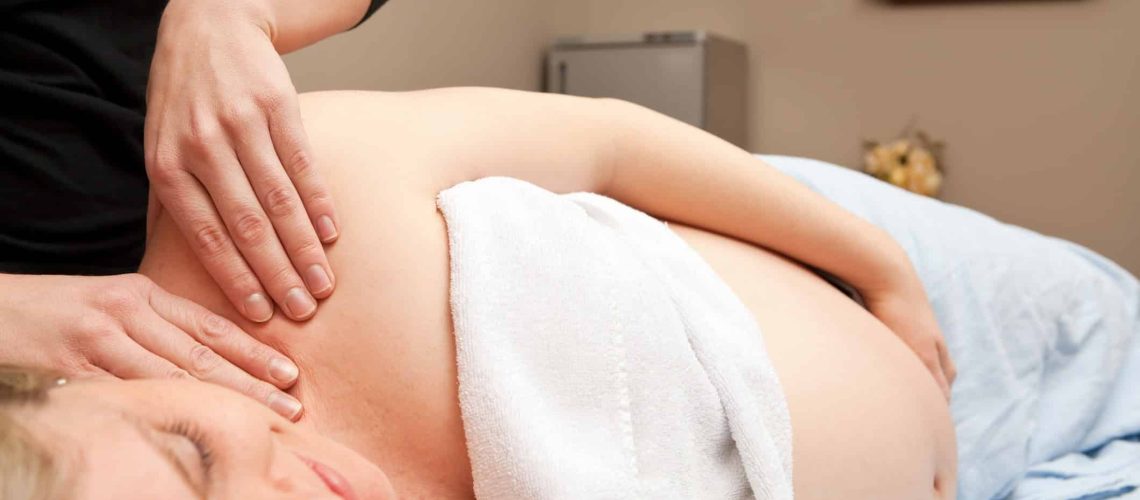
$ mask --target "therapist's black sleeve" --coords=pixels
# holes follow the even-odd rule
[[[352,28],[354,28],[361,25],[367,20],[381,7],[385,4],[387,0],[371,0],[369,7],[362,19]]]

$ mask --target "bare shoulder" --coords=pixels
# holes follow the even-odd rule
[[[613,140],[604,126],[605,100],[502,89],[466,87],[403,92],[373,92],[343,91],[302,94],[301,106],[304,122],[322,164],[339,163],[375,166],[389,170],[382,175],[402,184],[402,189],[431,196],[461,181],[500,174],[529,180],[555,191],[582,186],[581,179],[598,160],[596,153]]]

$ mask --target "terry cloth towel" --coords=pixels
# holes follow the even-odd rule
[[[608,198],[592,194],[558,195],[522,181],[502,177],[459,184],[439,194],[437,203],[447,222],[451,260],[451,304],[455,330],[460,401],[476,494],[480,499],[557,498],[792,498],[791,427],[786,402],[753,316],[696,252],[659,221]]]

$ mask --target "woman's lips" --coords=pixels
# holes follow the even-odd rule
[[[300,455],[296,455],[305,463],[322,479],[331,492],[339,496],[345,500],[357,500],[355,493],[346,478],[334,469],[324,464]]]

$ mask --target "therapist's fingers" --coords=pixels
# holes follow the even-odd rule
[[[301,405],[292,397],[280,392],[277,388],[252,376],[234,365],[207,346],[201,343],[173,324],[166,321],[153,311],[143,311],[132,317],[127,327],[129,336],[145,349],[176,366],[181,370],[177,376],[184,377],[183,372],[193,378],[231,388],[267,405],[276,412],[289,419],[295,419],[301,413]]]
[[[204,170],[199,177],[207,190],[239,251],[268,293],[290,319],[306,320],[315,313],[317,305],[283,248],[272,224],[250,186],[250,182],[235,156],[218,151],[211,159],[210,167]]]
[[[957,375],[957,370],[955,364],[950,356],[948,348],[944,341],[939,343],[940,361],[946,376],[947,380],[951,387]]]
[[[949,402],[950,396],[951,388],[949,380],[948,380],[945,372],[940,365],[938,370],[935,374],[936,379],[938,383],[940,389],[945,399]]]
[[[299,371],[295,364],[284,355],[259,341],[228,320],[192,301],[167,292],[155,286],[150,293],[149,301],[155,313],[164,320],[188,335],[195,341],[211,349],[237,368],[254,377],[284,389],[291,387],[297,380]]]
[[[280,99],[274,103],[269,103],[269,129],[277,157],[295,187],[310,221],[321,241],[325,243],[331,243],[339,237],[339,221],[336,214],[331,191],[327,183],[315,165],[311,148],[301,118],[296,92],[290,92],[287,99]]]
[[[93,379],[99,379],[104,378],[115,379],[119,379],[119,378],[102,367],[92,364],[80,368],[80,373],[76,374],[76,378]]]
[[[325,298],[332,293],[335,281],[322,244],[317,235],[296,189],[280,163],[265,125],[253,127],[238,147],[238,157],[252,186],[280,241],[294,267],[300,274],[308,290],[314,297]]]
[[[946,376],[940,357],[939,353],[935,352],[929,361],[926,363],[928,368],[934,377],[937,384],[945,399],[949,400],[950,390],[950,384]]]
[[[950,386],[943,367],[939,350],[939,343],[937,339],[927,336],[916,335],[912,337],[903,336],[904,340],[915,353],[921,362],[934,379],[944,397],[948,399]]]
[[[128,335],[120,335],[112,337],[108,337],[105,342],[93,345],[87,356],[90,362],[98,366],[112,376],[122,379],[153,378],[163,378],[178,379],[189,378],[189,373],[163,358],[148,350],[140,345]]]
[[[273,316],[273,306],[258,279],[229,237],[225,226],[215,209],[210,196],[194,176],[178,167],[169,167],[172,161],[177,166],[177,160],[166,159],[160,154],[154,168],[149,165],[152,188],[170,214],[194,253],[237,311],[251,321],[266,322]]]

